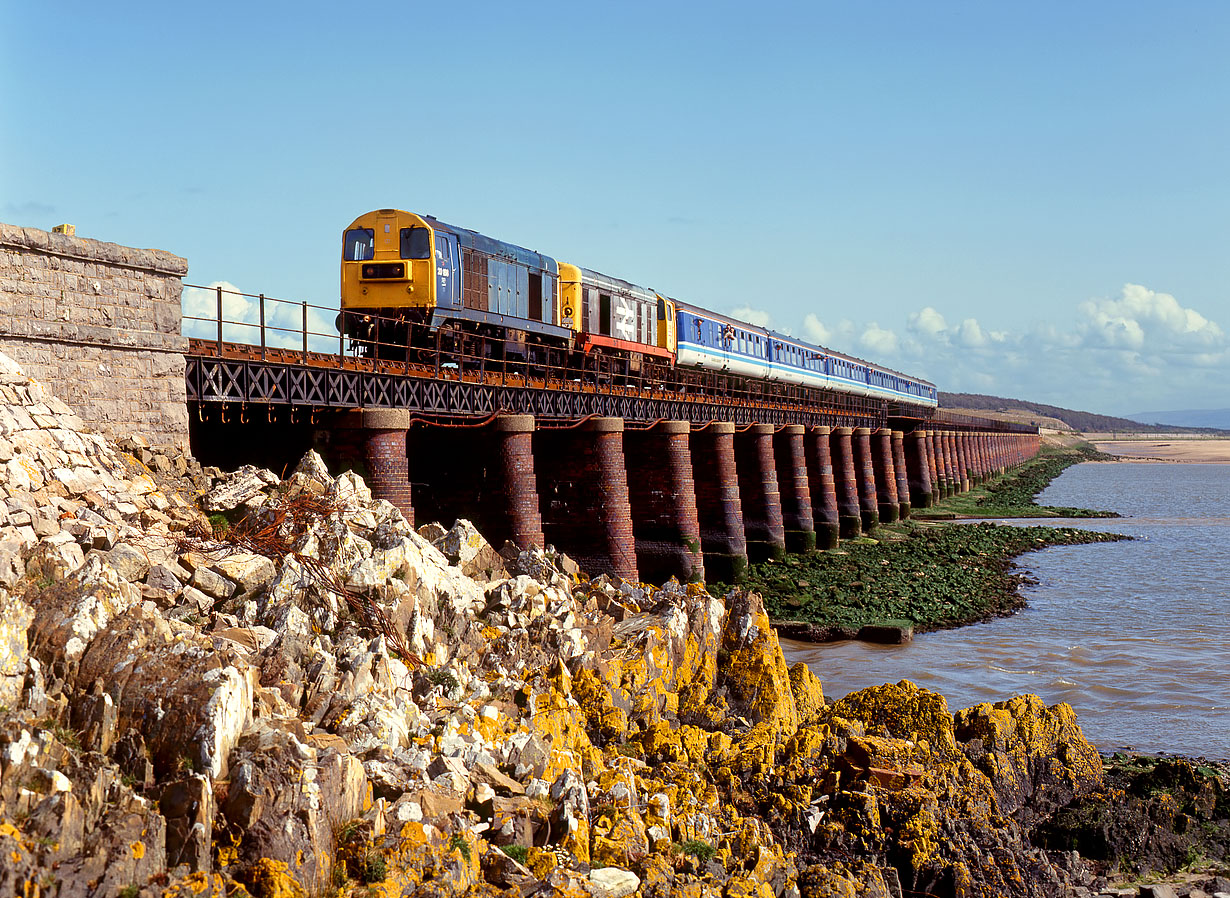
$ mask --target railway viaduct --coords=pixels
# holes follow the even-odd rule
[[[221,290],[212,319],[184,321],[184,327],[213,339],[180,337],[180,299],[187,262],[173,255],[0,224],[0,347],[73,404],[86,423],[115,436],[138,433],[157,443],[188,443],[204,463],[282,465],[315,446],[335,465],[360,469],[375,494],[423,521],[469,517],[496,546],[508,539],[522,547],[554,544],[590,572],[658,582],[670,577],[733,581],[751,561],[834,546],[1024,462],[1039,450],[1036,429],[942,413],[924,420],[886,403],[781,385],[753,385],[715,373],[666,384],[649,377],[604,378],[597,363],[591,379],[564,367],[499,365],[490,346],[372,361],[333,333],[313,332],[308,322],[319,319],[308,306],[248,296],[260,320],[229,321]]]

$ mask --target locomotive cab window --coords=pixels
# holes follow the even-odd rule
[[[344,246],[343,253],[345,261],[364,261],[371,260],[374,256],[374,230],[369,228],[354,228],[346,231],[344,237]]]
[[[430,234],[429,229],[422,227],[412,227],[400,229],[400,257],[404,259],[430,259]]]

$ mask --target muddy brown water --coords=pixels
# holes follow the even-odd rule
[[[863,687],[907,679],[946,695],[951,710],[1027,692],[1036,693],[1049,704],[1063,700],[1073,705],[1087,737],[1101,750],[1127,748],[1230,760],[1230,465],[1134,463],[1086,463],[1066,470],[1039,498],[1043,504],[1110,509],[1126,517],[1065,522],[1083,528],[1119,532],[1137,537],[1135,541],[1051,548],[1019,557],[1018,564],[1039,582],[1024,591],[1029,607],[1012,617],[950,631],[922,634],[903,647],[850,642],[817,645],[781,640],[788,662],[806,661],[823,682],[826,696],[837,698]],[[1014,523],[1060,523],[1053,520]]]

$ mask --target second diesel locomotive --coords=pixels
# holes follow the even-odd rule
[[[639,373],[646,362],[724,372],[749,379],[784,382],[891,401],[925,414],[938,405],[935,385],[790,336],[664,296],[646,288],[421,215],[391,208],[360,215],[344,232],[341,272],[341,319],[349,337],[369,346],[411,345],[442,329],[496,338],[507,355],[531,364],[543,360],[552,348],[582,355],[600,352],[630,374]]]

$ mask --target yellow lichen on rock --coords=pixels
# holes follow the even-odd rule
[[[645,856],[650,848],[644,820],[638,811],[631,807],[616,807],[612,805],[605,808],[594,817],[591,827],[591,864],[595,866],[611,866],[628,867],[633,860]]]
[[[619,739],[626,735],[628,728],[628,716],[626,711],[616,706],[612,698],[611,692],[595,672],[582,668],[577,673],[572,682],[572,694],[579,704],[586,717],[590,733],[603,743]]]
[[[572,695],[572,678],[563,667],[545,679],[544,687],[534,691],[532,698],[532,710],[527,722],[531,731],[542,737],[551,748],[549,761],[541,779],[551,782],[567,769],[578,768],[585,770],[599,769],[605,764],[602,752],[593,746],[586,729],[587,719],[580,705]]]
[[[800,883],[805,887],[808,898],[889,898],[892,894],[880,868],[861,860],[836,860],[828,863],[813,865],[800,872]]]
[[[526,861],[526,866],[539,880],[545,880],[558,864],[558,860],[552,852],[535,847],[528,850]]]
[[[759,594],[754,593],[735,593],[730,596],[722,642],[725,660],[720,669],[720,683],[726,686],[732,697],[732,707],[757,726],[762,727],[760,738],[767,742],[789,739],[797,729],[799,721],[792,690],[790,676],[776,635]]]
[[[953,762],[962,755],[956,743],[953,720],[943,696],[922,688],[905,679],[898,683],[864,689],[850,694],[835,703],[831,710],[831,715],[861,722],[866,732],[911,741],[917,746],[919,755],[933,755],[937,761]]]
[[[823,692],[822,682],[804,662],[798,662],[789,668],[788,673],[800,727],[816,721],[823,715],[827,707]]]
[[[1037,695],[1021,695],[1001,703],[984,703],[955,714],[955,727],[963,742],[970,745],[969,752],[977,767],[992,780],[1002,814],[1015,814],[1029,804],[1065,804],[1076,796],[1090,793],[1101,784],[1102,762],[1095,748],[1085,738],[1070,705],[1063,702],[1048,708]]]
[[[249,876],[249,886],[254,898],[307,898],[307,892],[290,873],[286,862],[261,857],[254,865]]]

